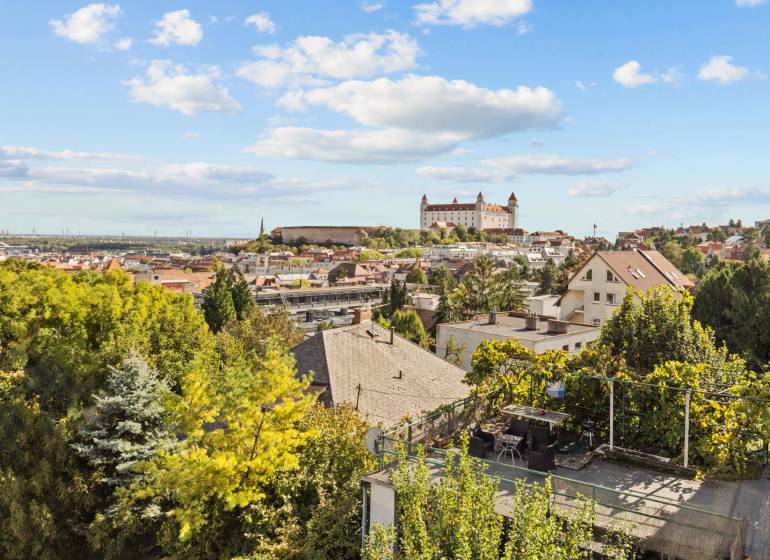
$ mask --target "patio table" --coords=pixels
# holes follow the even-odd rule
[[[530,406],[522,405],[509,405],[503,409],[503,413],[513,416],[540,421],[548,423],[551,428],[555,427],[561,424],[570,417],[568,414]]]
[[[519,459],[522,460],[521,454],[519,452],[518,445],[524,438],[520,436],[509,434],[502,434],[496,438],[500,443],[500,452],[498,456],[498,463],[500,458],[505,456],[505,454],[510,453],[512,465],[514,463],[514,453],[519,456]]]

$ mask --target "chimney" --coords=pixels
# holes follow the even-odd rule
[[[371,308],[367,307],[363,307],[359,308],[355,308],[353,311],[353,325],[364,323],[362,322],[370,321],[372,317],[372,312]]]
[[[566,334],[568,331],[568,322],[554,319],[548,319],[548,334]]]
[[[390,329],[390,344],[393,345],[394,343],[394,332],[395,330],[392,326]]]
[[[526,330],[538,330],[538,324],[539,320],[537,315],[533,313],[529,313],[525,319],[525,326]]]

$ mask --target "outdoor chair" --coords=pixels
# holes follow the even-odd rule
[[[531,424],[529,428],[532,438],[532,448],[535,449],[541,446],[547,446],[556,442],[557,438],[556,434],[551,431],[549,427]]]
[[[481,429],[480,425],[478,425],[470,432],[468,455],[475,457],[485,459],[490,452],[494,451],[494,435]]]
[[[535,446],[528,452],[528,468],[532,470],[536,470],[545,472],[555,470],[555,452],[558,444],[555,441],[547,445],[543,444],[539,446]]]

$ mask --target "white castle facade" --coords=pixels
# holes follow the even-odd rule
[[[443,228],[450,228],[462,224],[465,228],[474,227],[479,230],[496,229],[518,229],[518,203],[515,193],[511,193],[506,206],[486,203],[483,195],[480,191],[475,203],[459,203],[456,197],[451,204],[429,204],[427,196],[423,195],[420,207],[420,229]]]

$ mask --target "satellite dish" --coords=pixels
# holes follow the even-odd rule
[[[365,438],[365,446],[371,453],[375,455],[379,455],[379,450],[381,443],[381,438],[384,432],[381,428],[377,427],[372,427],[367,430]]]

